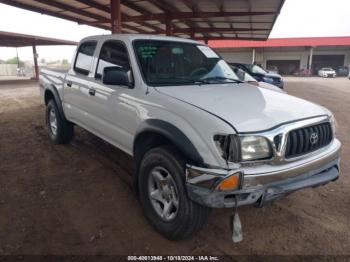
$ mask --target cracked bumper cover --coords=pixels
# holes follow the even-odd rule
[[[310,161],[304,161],[301,165],[299,161],[293,166],[289,165],[287,169],[281,166],[279,171],[275,170],[269,173],[246,174],[244,168],[237,170],[209,169],[191,166],[188,166],[186,172],[186,185],[188,194],[191,199],[199,204],[214,208],[230,208],[235,206],[235,197],[238,201],[238,206],[254,204],[261,206],[265,202],[280,198],[300,189],[320,186],[336,180],[339,176],[339,162],[340,142],[336,140],[323,153]],[[218,190],[217,186],[219,182],[231,175],[238,175],[242,178],[239,188],[235,190]]]

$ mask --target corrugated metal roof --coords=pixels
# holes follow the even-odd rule
[[[261,0],[257,1],[249,0],[180,0],[176,1],[172,0],[121,0],[122,26],[123,32],[132,33],[140,33],[165,34],[165,25],[168,20],[171,20],[174,35],[202,40],[209,39],[252,39],[263,40],[267,39],[285,0]],[[110,0],[1,0],[2,3],[29,10],[77,22],[81,24],[86,24],[109,30],[111,29],[110,20]]]
[[[209,45],[214,48],[234,48],[257,47],[288,47],[311,46],[350,46],[350,36],[343,36],[339,37],[316,37],[294,38],[281,38],[269,39],[265,41],[252,41],[244,40],[246,41],[238,40],[226,40],[210,41]]]
[[[41,45],[77,45],[77,43],[72,41],[56,39],[31,35],[21,34],[8,32],[0,31],[0,47],[20,47],[36,45],[38,46]]]

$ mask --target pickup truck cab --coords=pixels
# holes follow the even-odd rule
[[[70,70],[66,73],[43,69],[40,75],[40,90],[47,109],[46,116],[50,139],[57,144],[67,143],[72,139],[75,125],[80,126],[131,155],[134,160],[133,180],[146,216],[154,228],[169,239],[185,239],[199,231],[206,223],[210,208],[235,208],[239,206],[253,204],[258,206],[303,188],[320,186],[336,180],[339,175],[339,153],[341,145],[335,134],[335,119],[329,110],[313,103],[285,94],[257,87],[240,81],[227,63],[214,51],[202,43],[181,38],[131,34],[117,34],[89,37],[81,41],[74,56]]]

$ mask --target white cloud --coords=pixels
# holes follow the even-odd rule
[[[286,0],[281,12],[271,33],[270,37],[274,38],[281,37],[306,37],[329,36],[350,36],[350,0],[331,0],[333,1],[325,0]]]

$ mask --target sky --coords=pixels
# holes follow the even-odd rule
[[[350,36],[350,0],[286,0],[281,12],[271,33],[270,38],[303,37],[332,36]],[[0,31],[4,31],[36,35],[61,39],[77,41],[87,36],[99,34],[109,34],[110,32],[105,30],[83,25],[53,17],[12,7],[4,4],[0,4]],[[75,47],[69,46],[51,46],[47,47],[38,47],[37,51],[39,55],[39,59],[43,58],[48,61],[66,59],[70,60],[73,55]],[[21,60],[32,60],[32,50],[30,46],[23,48],[18,48],[18,53]],[[0,59],[8,59],[16,56],[16,48],[0,48]]]

